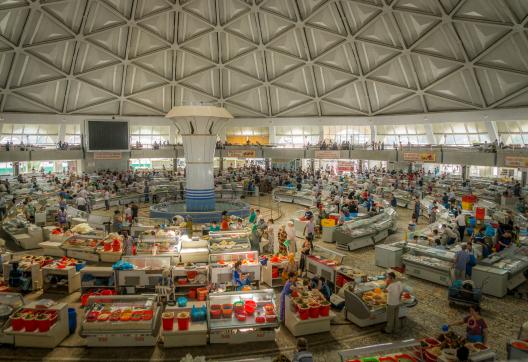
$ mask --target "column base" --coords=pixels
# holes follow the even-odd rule
[[[214,211],[215,209],[215,196],[214,189],[198,190],[186,189],[186,210],[191,212]]]

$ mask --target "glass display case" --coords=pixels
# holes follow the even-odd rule
[[[157,295],[142,294],[144,295],[106,296],[92,296],[88,298],[87,305],[82,318],[80,336],[85,338],[88,346],[93,347],[124,347],[132,345],[137,346],[153,346],[157,343],[160,324],[160,307],[157,302]]]
[[[300,205],[309,206],[311,207],[315,205],[315,201],[314,192],[310,189],[304,189],[304,188],[299,191],[293,188],[283,187],[276,187],[272,192],[272,196],[273,200],[282,202],[295,203]]]
[[[265,289],[256,291],[242,292],[215,293],[209,295],[207,303],[208,317],[207,317],[210,334],[210,343],[238,343],[254,341],[271,341],[275,339],[275,330],[279,325],[278,316],[278,309],[275,304],[274,291],[271,289]]]
[[[338,266],[345,264],[349,264],[350,260],[346,263],[344,259],[351,259],[351,257],[333,250],[316,245],[312,253],[306,257],[306,269],[309,277],[317,276],[319,277],[323,277],[335,286]]]
[[[103,241],[102,239],[96,238],[89,236],[75,235],[68,238],[62,243],[61,248],[66,249],[66,255],[70,257],[77,258],[89,261],[99,262],[100,257],[97,251],[99,247],[102,247]]]
[[[405,253],[402,257],[402,262],[406,268],[405,270],[406,274],[442,285],[448,286],[451,280],[450,271],[452,269],[455,258],[455,253],[451,251],[439,249],[423,245],[407,243],[404,248]]]
[[[251,282],[259,284],[261,277],[261,266],[259,262],[259,256],[257,251],[249,251],[245,252],[240,252],[217,254],[209,254],[209,261],[211,282],[215,284],[222,284],[231,285],[233,281],[233,272],[235,263],[240,260],[242,263],[241,268],[242,272],[248,274],[248,277]]]
[[[379,361],[415,362],[424,360],[421,351],[421,345],[420,340],[412,339],[396,342],[392,342],[375,345],[367,346],[344,350],[338,352],[342,362]]]
[[[252,248],[249,240],[250,232],[249,230],[238,230],[236,231],[227,231],[211,232],[208,237],[209,241],[209,249],[211,253],[227,253],[243,251],[248,251]]]
[[[138,290],[145,290],[154,291],[158,285],[169,285],[171,269],[171,256],[144,256],[125,256],[121,259],[125,263],[125,267],[117,270],[117,284],[121,292],[128,294],[134,294]]]
[[[180,247],[180,241],[178,233],[172,230],[159,230],[155,231],[153,230],[150,232],[143,232],[139,237],[136,246],[136,255],[159,255],[175,257],[179,257]]]

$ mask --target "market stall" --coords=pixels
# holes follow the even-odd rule
[[[33,224],[29,223],[25,218],[18,217],[8,220],[4,220],[2,223],[2,228],[8,237],[16,243],[17,245],[26,250],[40,248],[39,243],[43,242],[43,235],[42,228]]]
[[[64,257],[54,261],[42,267],[43,288],[44,292],[52,293],[71,294],[80,289],[80,271],[84,266],[85,264],[75,259]]]
[[[233,282],[233,269],[236,262],[240,260],[242,263],[241,268],[242,272],[248,274],[249,280],[253,283],[259,284],[261,279],[261,266],[259,262],[258,251],[248,251],[246,252],[237,252],[218,254],[209,254],[210,278],[211,283],[216,284],[220,284],[228,286],[232,286]]]
[[[330,304],[318,290],[309,290],[298,286],[297,291],[293,293],[285,298],[285,325],[288,329],[295,337],[312,334],[326,332],[330,331],[330,322],[334,315],[330,310]]]
[[[81,304],[82,306],[86,305],[89,296],[103,294],[112,294],[116,293],[116,278],[115,273],[112,267],[92,266],[86,266],[80,270],[80,280]]]
[[[338,352],[342,362],[361,362],[365,361],[372,362],[416,362],[424,360],[421,351],[421,346],[420,341],[413,339],[396,342],[391,342],[368,346],[359,347]]]
[[[313,191],[304,189],[300,191],[298,191],[292,188],[284,187],[276,187],[272,192],[272,197],[274,201],[278,201],[282,202],[293,203],[305,206],[311,207],[315,206],[315,199]]]
[[[251,342],[275,341],[276,331],[279,325],[277,314],[277,309],[274,299],[274,293],[272,289],[264,289],[255,291],[243,292],[234,292],[210,294],[207,303],[207,320],[209,328],[210,339],[210,343],[224,343],[235,344]]]
[[[181,244],[180,253],[180,261],[183,263],[207,263],[209,259],[209,242],[206,240],[198,237],[194,237],[190,238],[186,235],[180,237]]]
[[[306,256],[305,262],[307,273],[310,278],[315,276],[324,278],[335,286],[337,273],[338,268],[345,262],[346,255],[333,250],[316,245],[310,255]]]
[[[180,251],[180,239],[178,233],[173,230],[167,230],[162,229],[158,230],[146,231],[140,234],[136,247],[136,255],[155,255],[171,257],[172,263],[175,264],[180,261],[179,255]]]
[[[185,301],[173,306],[167,306],[162,314],[162,330],[161,334],[163,341],[164,348],[199,346],[203,346],[207,344],[208,340],[207,311],[206,302],[189,301]]]
[[[114,265],[117,275],[117,285],[121,293],[130,294],[135,294],[139,291],[155,291],[157,286],[162,285],[169,286],[171,267],[171,256],[158,256],[146,255],[144,256],[124,256],[118,265]]]
[[[161,309],[156,300],[156,295],[145,295],[115,296],[90,296],[81,323],[80,336],[86,339],[87,347],[117,347],[142,346],[155,346],[158,340],[161,314]]]
[[[283,276],[284,271],[288,264],[288,257],[281,255],[276,255],[268,258],[266,263],[261,268],[262,282],[272,288],[283,286],[285,282],[285,278]]]
[[[218,254],[219,253],[227,253],[247,251],[251,250],[251,245],[249,239],[250,234],[249,230],[237,230],[235,231],[226,231],[210,232],[208,237],[204,237],[209,240],[209,249],[210,253]]]
[[[54,260],[52,257],[27,255],[15,255],[10,253],[8,254],[4,254],[3,258],[4,261],[2,266],[4,279],[11,289],[25,293],[41,289],[43,285],[42,273],[41,268]]]

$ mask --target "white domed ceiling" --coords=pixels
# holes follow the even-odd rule
[[[528,106],[528,0],[34,0],[0,0],[0,112],[126,115],[163,115],[175,105],[201,102],[222,104],[238,117],[343,116],[377,115],[469,110]]]

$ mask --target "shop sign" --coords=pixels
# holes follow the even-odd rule
[[[224,153],[224,157],[243,158],[256,158],[256,150],[225,150]]]
[[[354,165],[353,161],[338,161],[337,167],[337,171],[338,173],[347,172],[352,172],[354,167]]]
[[[506,156],[505,157],[505,166],[520,168],[528,168],[528,157],[527,157]]]
[[[403,158],[405,161],[426,162],[435,162],[436,160],[436,154],[432,152],[404,152],[403,154]]]
[[[340,151],[338,150],[316,150],[315,153],[315,158],[320,159],[340,159]]]
[[[97,160],[121,160],[122,158],[122,153],[120,152],[95,152],[94,155],[94,159]]]

